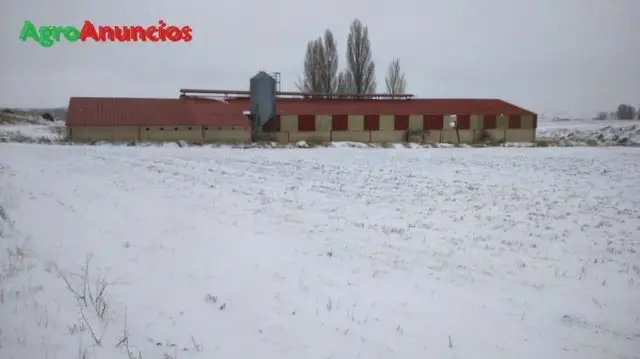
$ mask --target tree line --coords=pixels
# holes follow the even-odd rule
[[[633,120],[635,119],[640,120],[640,110],[631,105],[625,104],[620,104],[615,111],[610,114],[606,112],[601,112],[593,119],[600,120],[604,120],[608,119],[613,118],[621,120]]]
[[[324,35],[308,42],[304,59],[304,68],[303,73],[296,85],[299,91],[315,93],[332,94],[348,93],[353,94],[367,94],[376,93],[377,87],[376,75],[368,29],[360,20],[355,19],[351,24],[346,44],[346,65],[344,69],[339,69],[339,56],[337,43],[331,30],[326,29]],[[385,79],[386,92],[392,94],[406,94],[407,84],[404,72],[401,71],[399,58],[393,58],[388,67]]]

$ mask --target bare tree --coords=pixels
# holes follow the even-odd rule
[[[398,58],[394,58],[390,64],[388,68],[385,80],[386,87],[387,93],[394,94],[402,94],[406,93],[407,82],[406,81],[404,72],[401,71],[400,63]]]
[[[361,23],[358,19],[355,19],[351,25],[347,41],[347,68],[345,74],[346,83],[349,91],[360,94],[373,93],[376,91],[375,69],[375,65],[373,61],[371,47],[368,32],[368,28]]]
[[[296,85],[299,90],[305,92],[322,92],[323,83],[322,80],[322,62],[324,59],[324,47],[321,39],[319,38],[308,42],[304,62],[304,72],[302,77]]]
[[[617,118],[621,120],[632,120],[636,118],[636,110],[633,106],[626,104],[620,104],[617,109],[616,114]]]
[[[337,44],[331,31],[328,28],[323,36],[311,41],[307,45],[304,64],[304,73],[302,79],[298,81],[297,86],[300,91],[322,93],[336,93],[338,86],[338,63],[339,59],[337,49]]]
[[[349,80],[349,78],[348,74],[346,70],[342,70],[344,71],[340,71],[337,77],[337,86],[336,93],[340,94],[341,93],[349,93],[351,90],[352,86]]]
[[[328,28],[325,32],[323,40],[323,58],[318,60],[321,62],[322,93],[334,93],[337,91],[338,83],[338,71],[339,57],[337,49],[337,44],[331,31]]]

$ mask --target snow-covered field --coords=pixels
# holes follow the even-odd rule
[[[201,358],[640,358],[640,148],[609,148],[360,149],[352,148],[280,149],[181,148],[0,144],[0,250],[0,357],[5,359],[44,358],[128,358],[127,347],[135,358]]]
[[[542,117],[538,125],[537,134],[537,139],[544,141],[546,145],[567,146],[627,146],[640,147],[640,121],[602,120],[604,121],[574,119],[566,121],[553,121]],[[63,121],[50,122],[41,118],[12,115],[11,121],[4,123],[0,120],[0,142],[43,143],[58,143],[64,140],[65,129]],[[326,144],[331,147],[380,147],[380,144],[348,143],[337,142]],[[435,147],[452,147],[448,144],[426,145],[410,144],[412,148]],[[505,143],[503,147],[529,147],[536,144],[518,143]],[[405,147],[405,144],[394,144],[389,147]],[[284,147],[304,147],[297,144],[292,144]],[[280,144],[273,147],[283,147]],[[102,145],[107,143],[98,143]]]
[[[50,122],[42,119],[29,119],[29,121],[9,123],[0,123],[0,142],[42,142],[49,143],[58,142],[64,139],[65,126],[63,122],[58,121],[54,122]]]
[[[636,122],[632,120],[618,120],[612,119],[602,120],[580,119],[557,120],[545,118],[539,118],[538,127],[545,130],[550,129],[568,129],[572,128],[577,129],[589,129],[594,130],[605,126],[620,127],[625,127]]]
[[[587,145],[592,146],[596,145],[605,146],[631,146],[640,147],[640,121],[614,120],[606,120],[602,121],[592,120],[583,120],[577,119],[568,121],[540,121],[537,131],[537,138],[551,140],[557,144],[563,146]]]

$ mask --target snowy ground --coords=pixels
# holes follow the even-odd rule
[[[538,124],[538,128],[546,130],[555,128],[558,129],[572,129],[570,128],[579,129],[596,129],[607,126],[616,127],[625,127],[636,122],[632,120],[620,120],[610,119],[604,120],[582,119],[557,120],[545,118],[540,118]]]
[[[640,358],[640,148],[591,148],[381,149],[327,148],[288,150],[31,145],[0,144],[1,265],[0,300],[0,358],[127,358],[126,348],[144,358],[581,358]],[[107,284],[102,297],[96,294],[101,283]]]
[[[537,132],[537,139],[542,140],[546,144],[561,146],[629,146],[640,147],[640,121],[631,121],[609,120],[601,121],[576,119],[567,121],[555,121],[541,118]],[[0,142],[43,143],[58,143],[64,140],[64,122],[50,122],[33,116],[20,118],[13,115],[12,121],[4,123],[0,120]],[[328,144],[332,147],[381,147],[380,144],[370,144],[337,142]],[[523,143],[508,143],[501,146],[508,147],[529,147],[537,144]],[[452,147],[448,144],[426,145],[411,144],[410,147],[416,148],[431,147]],[[404,144],[384,145],[390,147],[405,147]],[[292,144],[284,147],[304,147],[306,145]],[[283,147],[275,143],[273,147]],[[107,143],[97,143],[102,146]]]
[[[594,120],[581,120],[577,119],[568,121],[540,121],[537,131],[537,138],[542,139],[548,139],[553,141],[557,144],[563,146],[589,145],[590,146],[598,145],[603,146],[631,146],[640,147],[640,121],[616,120],[606,120],[602,121]]]
[[[57,121],[53,122],[35,118],[29,118],[22,121],[0,122],[0,142],[41,142],[48,143],[61,141],[64,137],[64,122]]]

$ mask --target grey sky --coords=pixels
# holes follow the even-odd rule
[[[180,87],[203,88],[247,89],[249,79],[257,70],[281,71],[284,89],[294,89],[293,84],[300,74],[307,41],[322,34],[326,27],[334,30],[342,56],[351,19],[358,17],[369,29],[380,91],[388,62],[395,56],[399,57],[408,81],[408,90],[420,97],[499,97],[540,113],[585,116],[599,110],[612,110],[620,101],[640,106],[640,0],[326,0],[322,1],[282,0],[187,1],[173,0],[134,1],[40,0],[3,0],[0,9],[2,16],[0,42],[3,46],[1,73],[0,106],[65,106],[70,96],[109,96],[176,97]],[[17,40],[23,21],[28,19],[36,25],[81,25],[85,19],[97,25],[154,25],[161,18],[171,25],[191,25],[194,39],[189,43],[59,43],[45,49],[30,41],[23,43]]]

